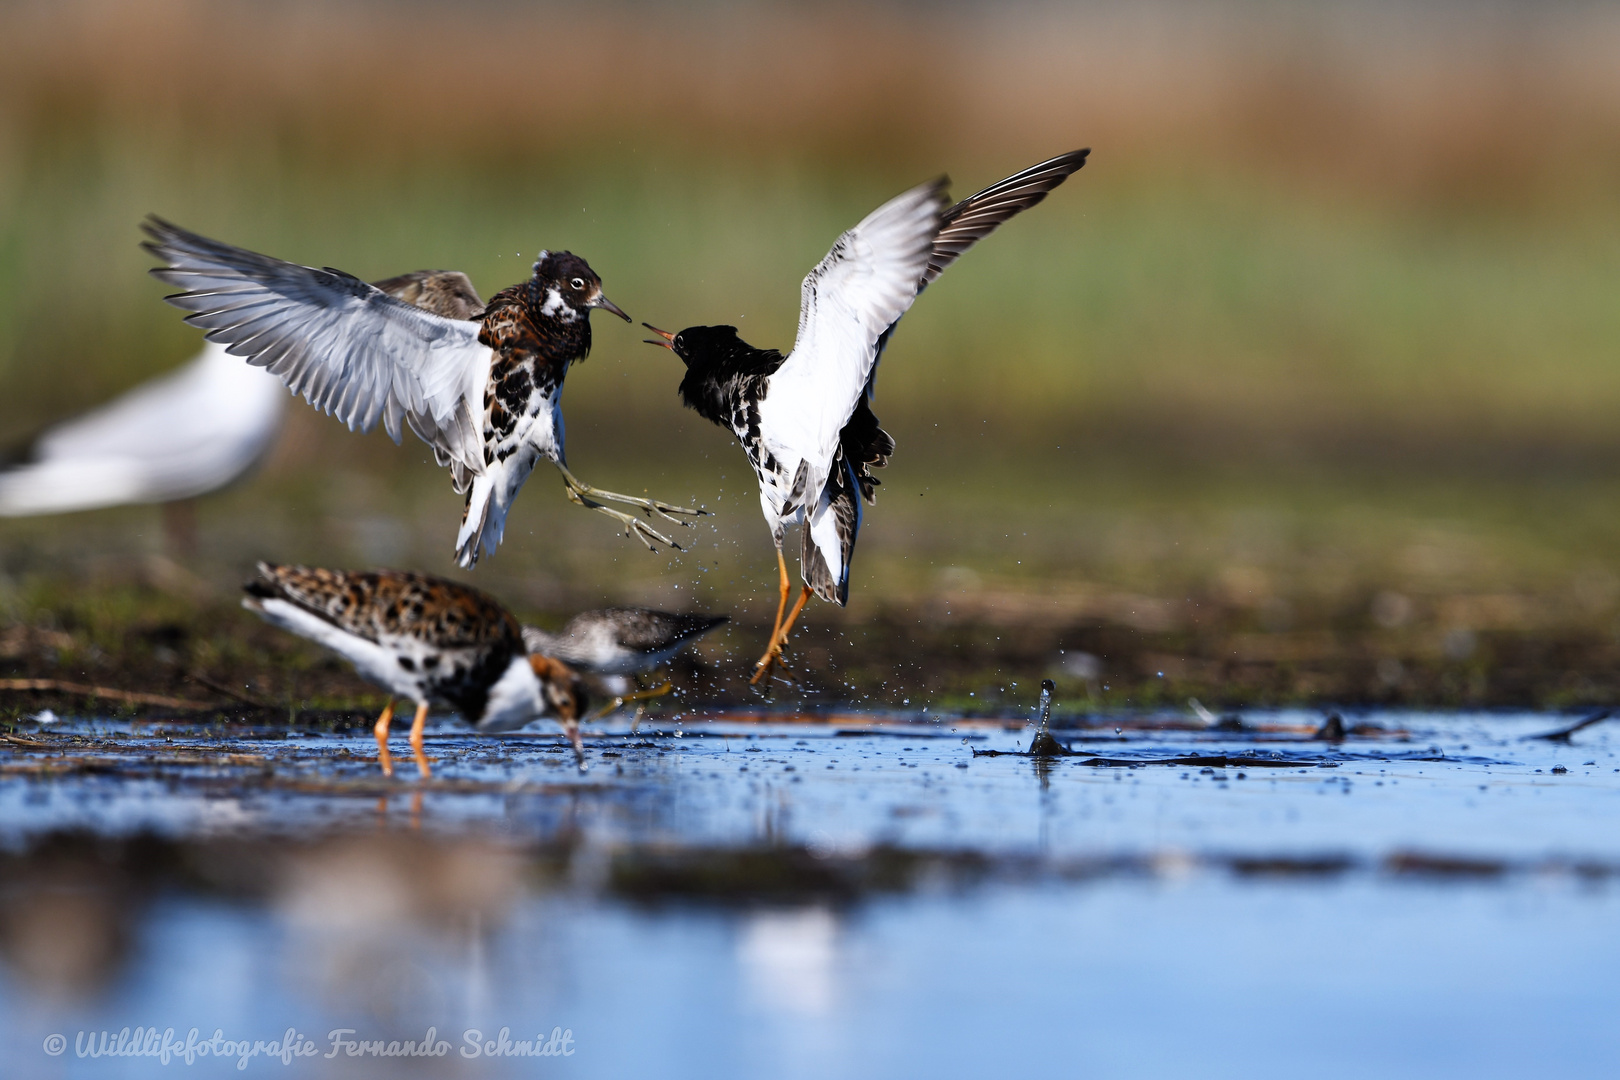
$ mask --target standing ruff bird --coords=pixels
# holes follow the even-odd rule
[[[615,607],[579,613],[555,634],[527,624],[521,630],[528,650],[561,660],[576,670],[598,676],[614,699],[604,711],[604,715],[628,702],[661,696],[673,689],[668,680],[654,690],[633,689],[633,676],[663,666],[688,643],[729,621],[728,615],[680,614],[642,608]]]
[[[353,572],[259,563],[259,577],[245,586],[244,606],[272,624],[323,645],[352,663],[360,675],[392,694],[374,728],[383,773],[393,775],[387,740],[395,695],[414,701],[417,707],[409,738],[421,777],[432,775],[422,743],[430,702],[446,702],[480,732],[512,731],[548,714],[557,715],[583,767],[583,751],[578,722],[587,702],[578,676],[560,661],[527,650],[519,623],[493,598],[466,586],[425,575],[393,571]]]
[[[391,438],[400,443],[402,421],[428,443],[466,501],[455,550],[458,563],[467,568],[499,545],[512,501],[539,459],[558,467],[571,501],[609,515],[655,551],[654,542],[679,547],[639,518],[604,505],[603,500],[627,504],[674,521],[703,512],[597,489],[579,480],[567,469],[560,398],[568,368],[591,350],[590,310],[601,308],[630,321],[602,292],[601,281],[584,260],[568,252],[540,252],[529,280],[501,291],[479,310],[439,314],[337,270],[305,267],[220,243],[151,216],[144,224],[145,248],[168,265],[150,271],[162,281],[186,290],[166,298],[227,351],[275,374],[293,391],[355,430],[370,431],[380,420]],[[416,282],[417,302],[434,287]],[[409,295],[414,283],[399,286]]]
[[[780,596],[772,639],[750,682],[759,683],[779,659],[790,630],[812,593],[839,606],[847,601],[850,561],[861,522],[861,502],[875,502],[872,468],[886,465],[896,446],[870,409],[878,362],[896,326],[920,292],[965,251],[1016,214],[1036,204],[1084,164],[1090,150],[1082,149],[1041,162],[947,208],[945,178],[909,190],[879,207],[843,236],[803,281],[797,341],[789,355],[744,343],[733,326],[693,326],[673,334],[648,326],[687,366],[679,391],[685,405],[737,436],[759,480],[761,507],[778,553]],[[801,524],[801,593],[790,611],[786,608],[791,586],[783,552],[784,531],[791,524]]]

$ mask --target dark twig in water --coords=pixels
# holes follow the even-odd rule
[[[188,673],[187,678],[205,688],[255,708],[262,709],[274,709],[279,707],[238,692],[196,673]]]
[[[1571,743],[1571,736],[1587,727],[1594,725],[1610,717],[1614,711],[1610,709],[1605,709],[1589,716],[1565,728],[1537,735],[1527,736],[1528,739],[1537,739],[1566,744]]]
[[[34,679],[13,678],[0,680],[0,691],[42,691],[84,695],[133,704],[141,704],[170,708],[205,711],[216,709],[217,705],[158,695],[129,691],[51,679]]]

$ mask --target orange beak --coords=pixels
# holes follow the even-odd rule
[[[644,339],[646,343],[668,348],[673,351],[673,341],[675,334],[662,330],[647,323],[643,322],[643,326],[657,335],[662,340]]]

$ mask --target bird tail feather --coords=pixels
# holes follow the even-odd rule
[[[851,559],[862,516],[859,479],[849,459],[840,454],[835,463],[833,473],[823,490],[815,512],[807,515],[801,530],[801,576],[817,597],[843,607],[847,600]]]
[[[498,498],[499,476],[492,471],[476,477],[468,492],[461,526],[457,538],[456,558],[462,568],[471,568],[476,564],[481,553],[492,555],[502,538],[507,511],[506,505]]]

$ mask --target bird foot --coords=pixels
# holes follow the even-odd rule
[[[597,509],[603,509],[600,499],[634,506],[649,514],[654,514],[687,527],[693,527],[691,522],[682,520],[674,515],[697,516],[710,516],[708,511],[678,506],[654,499],[626,495],[601,489],[580,480],[559,462],[557,466],[563,477],[566,491],[572,500]],[[677,546],[665,540],[666,545]]]
[[[682,507],[666,503],[660,500],[627,496],[590,487],[586,492],[593,497],[635,506],[650,514],[655,514],[685,527],[694,527],[692,523],[672,515],[698,516],[710,516],[710,512],[705,510]]]
[[[750,680],[750,685],[757,685],[768,677],[772,669],[780,665],[785,668],[783,653],[785,642],[781,640],[773,640],[772,644],[757,662],[754,673]]]

